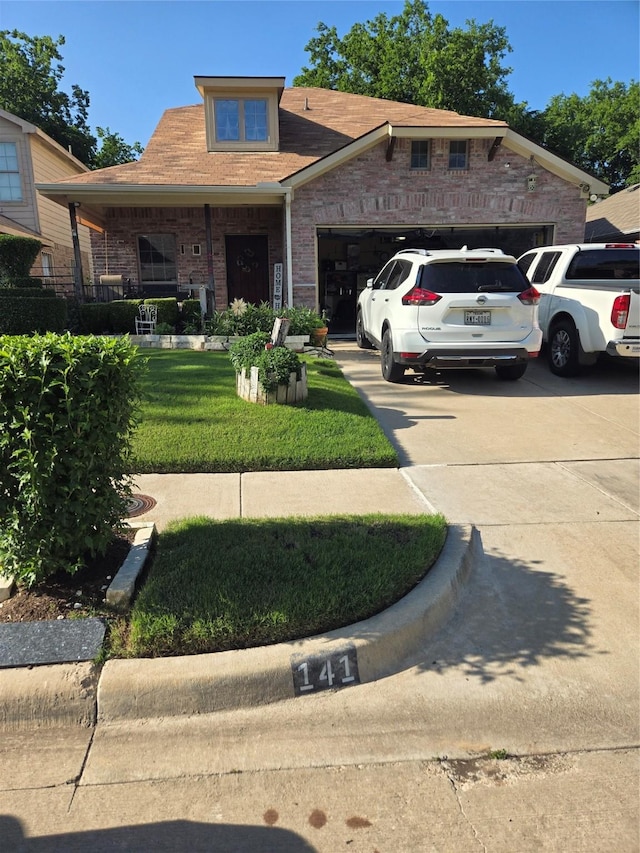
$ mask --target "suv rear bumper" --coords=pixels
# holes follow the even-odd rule
[[[399,352],[394,354],[394,360],[401,364],[425,366],[454,367],[492,367],[512,364],[527,363],[531,357],[536,357],[539,352],[531,353],[524,347],[494,349],[484,348],[476,352],[471,351],[467,348],[440,348],[433,350],[427,349],[417,356]]]

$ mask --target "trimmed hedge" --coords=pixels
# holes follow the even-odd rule
[[[0,334],[19,335],[32,333],[61,332],[65,330],[67,322],[67,305],[65,299],[57,299],[54,292],[43,290],[3,288],[0,292]]]
[[[136,357],[136,350],[126,338],[114,339],[49,334],[41,336],[0,336],[0,570],[30,585],[61,569],[72,574],[81,567],[86,556],[105,552],[116,528],[126,514],[126,503],[131,491],[130,477],[126,474],[144,361]]]
[[[175,328],[179,319],[179,310],[177,298],[173,297],[167,298],[148,298],[144,299],[144,304],[153,304],[158,306],[157,319],[157,324],[165,323]]]
[[[7,282],[12,285],[20,280],[29,279],[30,271],[42,246],[39,240],[32,238],[0,234],[0,281]]]
[[[142,302],[141,298],[131,300],[117,300],[107,303],[89,303],[79,306],[81,331],[88,334],[135,334],[135,318],[138,313],[138,307]]]
[[[191,325],[200,328],[202,324],[202,318],[201,307],[199,299],[185,299],[182,303],[180,318],[182,324],[185,326]]]

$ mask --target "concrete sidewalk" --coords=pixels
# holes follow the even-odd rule
[[[31,726],[88,725],[149,717],[201,714],[280,701],[308,691],[366,683],[398,671],[415,650],[444,624],[482,551],[479,534],[471,525],[451,526],[442,555],[423,582],[403,600],[377,616],[352,626],[309,639],[258,648],[179,658],[109,660],[101,669],[90,661],[43,666],[0,669],[0,729],[17,730]],[[397,469],[373,469],[236,474],[140,475],[135,482],[136,493],[152,498],[156,504],[135,520],[154,523],[160,531],[173,520],[201,515],[216,519],[315,516],[334,514],[361,515],[374,512],[420,514],[434,510],[406,475]],[[348,668],[327,685],[312,679],[326,666]],[[303,676],[309,683],[296,683]]]

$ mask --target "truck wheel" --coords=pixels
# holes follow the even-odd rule
[[[551,372],[559,376],[566,377],[575,376],[580,372],[579,351],[579,339],[577,331],[573,323],[569,320],[563,320],[552,326],[548,347],[548,361]]]
[[[525,374],[527,367],[527,362],[521,364],[511,365],[495,366],[495,372],[499,380],[512,381],[520,379]]]
[[[381,353],[381,369],[383,378],[389,382],[398,382],[404,377],[405,368],[394,361],[393,354],[393,345],[391,333],[389,329],[385,329],[382,340]]]
[[[356,322],[356,342],[358,347],[362,349],[371,349],[373,346],[371,342],[365,334],[362,316],[362,311],[358,311]]]

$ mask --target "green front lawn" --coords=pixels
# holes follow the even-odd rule
[[[183,350],[141,351],[141,357],[149,358],[140,423],[134,439],[131,469],[136,473],[195,473],[329,469],[365,467],[394,467],[398,465],[397,454],[362,400],[334,362],[329,360],[307,359],[309,397],[305,402],[294,406],[276,405],[262,406],[239,399],[235,390],[235,374],[227,353]]]
[[[200,517],[173,523],[160,537],[152,569],[133,606],[128,620],[120,619],[110,628],[110,655],[130,657],[194,654],[257,646],[306,637],[354,623],[380,612],[409,592],[426,573],[440,553],[447,532],[443,516],[366,516],[220,521]]]

